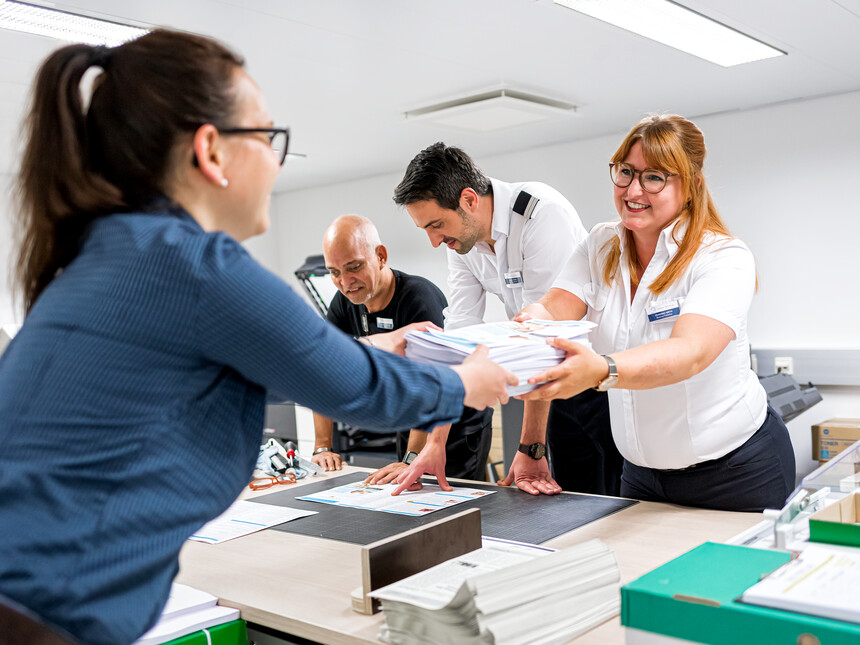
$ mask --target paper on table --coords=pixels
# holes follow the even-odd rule
[[[442,491],[440,485],[423,483],[423,489],[416,491],[405,491],[395,498],[392,494],[399,484],[370,485],[358,482],[296,498],[298,499],[341,506],[415,516],[422,516],[435,511],[491,494],[495,492],[476,489],[455,487],[451,492]]]
[[[248,501],[240,500],[233,503],[224,513],[203,526],[193,535],[188,539],[213,544],[232,539],[303,517],[316,514],[316,512],[255,503]]]

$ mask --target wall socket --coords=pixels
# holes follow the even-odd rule
[[[794,371],[793,357],[774,357],[774,367],[775,373],[781,373],[789,375],[793,375]]]

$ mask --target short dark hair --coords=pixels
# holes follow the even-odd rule
[[[166,30],[157,30],[112,49],[75,43],[51,53],[38,72],[26,125],[26,143],[18,182],[20,245],[16,272],[27,312],[53,277],[75,257],[87,225],[100,215],[142,209],[163,193],[170,180],[175,145],[181,135],[190,135],[207,122],[222,128],[230,124],[236,110],[235,73],[243,64],[242,58],[214,40],[200,36]],[[105,71],[96,79],[88,108],[83,104],[79,84],[89,67],[100,67]]]
[[[481,196],[492,194],[492,184],[463,150],[438,142],[419,152],[409,164],[402,180],[395,190],[393,199],[396,204],[403,206],[431,199],[436,201],[442,208],[453,210],[459,209],[460,195],[464,189],[471,188]]]

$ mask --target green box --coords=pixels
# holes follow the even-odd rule
[[[860,546],[860,503],[860,494],[855,493],[846,496],[841,500],[828,506],[812,515],[809,520],[810,541],[852,546]]]
[[[712,645],[760,645],[764,643],[797,643],[800,636],[808,634],[817,638],[821,645],[856,645],[860,640],[860,625],[745,604],[737,601],[743,592],[766,575],[791,559],[789,553],[713,543],[705,543],[622,587],[621,624],[628,627]]]
[[[247,637],[246,622],[241,619],[231,621],[207,628],[210,636],[212,645],[247,645],[248,642]],[[203,630],[199,630],[192,633],[167,642],[163,645],[208,645],[209,641]]]

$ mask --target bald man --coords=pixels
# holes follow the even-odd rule
[[[391,269],[388,265],[387,249],[381,242],[376,228],[369,219],[355,215],[345,215],[336,219],[325,232],[323,242],[325,264],[338,291],[330,303],[327,319],[344,332],[354,336],[365,336],[380,332],[387,332],[415,322],[431,321],[441,327],[446,300],[441,291],[427,279]],[[492,408],[481,412],[465,407],[459,422],[450,426],[445,447],[444,473],[434,472],[446,488],[445,476],[483,480],[490,447]],[[418,455],[426,443],[428,433],[414,429],[397,435],[397,461],[371,474],[367,481],[371,483],[387,483],[397,478]],[[311,460],[327,470],[341,469],[341,456],[332,451],[333,421],[315,412],[315,449]],[[448,427],[439,427],[432,433],[444,437]]]

